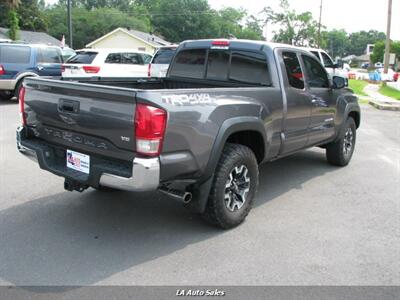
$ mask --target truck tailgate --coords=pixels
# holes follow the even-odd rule
[[[135,98],[136,92],[132,89],[94,85],[37,78],[28,78],[24,80],[26,89],[25,98],[25,110],[28,128],[33,131],[35,136],[49,142],[64,146],[69,149],[126,160],[131,159],[134,155],[135,149],[134,126],[134,118],[136,102]]]

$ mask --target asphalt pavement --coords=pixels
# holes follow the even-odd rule
[[[244,224],[232,230],[224,231],[209,226],[183,208],[181,204],[158,193],[137,194],[126,192],[100,192],[90,189],[83,193],[63,191],[63,179],[39,169],[37,165],[18,154],[15,145],[15,130],[19,122],[18,105],[11,101],[0,101],[0,285],[288,285],[400,285],[400,112],[382,111],[363,104],[361,127],[358,131],[356,150],[350,165],[344,168],[330,166],[326,161],[324,150],[317,147],[260,167],[260,184],[255,206]]]

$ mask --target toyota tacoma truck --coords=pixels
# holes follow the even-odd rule
[[[327,162],[337,166],[346,166],[352,157],[356,140],[356,130],[360,125],[360,110],[357,99],[341,77],[330,78],[318,59],[310,52],[290,46],[256,41],[219,39],[186,41],[179,45],[165,77],[161,79],[85,78],[68,81],[39,78],[26,78],[20,93],[19,101],[22,124],[17,130],[17,147],[22,154],[37,161],[40,168],[65,178],[64,188],[69,191],[83,191],[89,187],[102,191],[109,188],[139,192],[157,190],[181,201],[185,207],[204,216],[207,221],[223,228],[231,228],[241,223],[250,212],[257,189],[260,164],[281,158],[310,147],[319,146],[326,149]]]

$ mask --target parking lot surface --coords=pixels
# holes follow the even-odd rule
[[[244,224],[232,230],[224,231],[206,225],[199,217],[188,212],[177,202],[158,193],[138,194],[123,192],[100,192],[90,189],[83,193],[63,191],[63,179],[39,169],[37,165],[18,154],[15,145],[15,130],[19,122],[18,105],[11,101],[0,101],[0,285],[274,285],[400,285],[400,112],[380,111],[366,105],[362,106],[362,124],[358,132],[356,149],[350,165],[344,169],[327,165],[324,150],[316,148],[261,166],[260,171],[260,184],[254,207]]]

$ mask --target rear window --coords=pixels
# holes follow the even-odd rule
[[[186,50],[179,52],[174,64],[173,64],[171,72],[171,76],[185,77],[189,78],[200,79],[204,77],[205,64],[206,50],[204,49],[197,49],[193,50]]]
[[[229,51],[216,51],[210,50],[208,57],[207,68],[207,74],[206,78],[209,79],[223,80],[227,80],[228,76],[229,59],[230,55]]]
[[[174,76],[187,78],[215,80],[231,82],[240,82],[252,85],[271,85],[268,69],[268,65],[264,53],[247,51],[222,49],[214,50],[210,49],[207,56],[207,49],[195,49],[193,50],[184,50],[178,53],[176,58],[171,68],[170,76]]]
[[[13,63],[28,64],[30,61],[30,57],[31,51],[30,47],[23,46],[19,46],[3,45],[4,46],[0,46],[0,63]]]
[[[85,51],[83,52],[79,52],[74,56],[70,58],[67,62],[67,63],[74,64],[91,64],[98,53],[97,52],[89,51]]]
[[[175,50],[177,49],[160,49],[155,55],[153,59],[152,64],[170,64],[171,61],[175,53]]]

